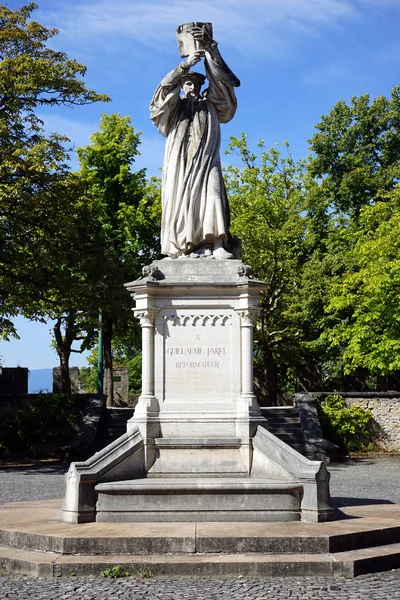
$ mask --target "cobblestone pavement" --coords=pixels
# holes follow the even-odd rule
[[[208,600],[264,600],[279,600],[287,597],[293,600],[311,600],[320,598],[324,600],[400,600],[400,570],[390,572],[367,575],[354,579],[309,577],[297,578],[265,578],[261,579],[235,578],[220,579],[162,578],[138,579],[134,577],[112,580],[99,577],[71,577],[67,579],[36,579],[4,574],[0,575],[0,600],[66,600],[70,598],[76,600],[181,600],[185,599]],[[331,493],[336,505],[369,504],[375,500],[400,503],[400,458],[364,458],[331,465]],[[63,496],[65,465],[49,465],[37,467],[15,468],[0,468],[0,504],[6,502],[58,498]]]
[[[329,466],[331,477],[331,493],[336,505],[349,505],[358,503],[361,498],[365,504],[378,500],[400,503],[400,502],[400,456],[384,458],[366,458],[354,459],[339,463],[334,463]],[[0,467],[0,504],[10,502],[62,498],[65,490],[64,475],[67,469],[67,465],[49,463],[44,465],[31,467]]]
[[[400,571],[364,576],[352,580],[303,577],[304,578],[224,579],[166,579],[162,578],[142,579],[128,578],[113,580],[107,580],[100,577],[71,578],[67,579],[32,579],[6,575],[0,576],[0,600],[10,599],[27,600],[66,600],[70,598],[76,600],[179,600],[187,599],[206,600],[279,600],[286,598],[293,600],[311,600],[319,598],[325,600],[393,600],[400,599]]]

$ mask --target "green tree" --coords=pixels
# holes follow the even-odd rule
[[[314,307],[318,313],[310,321],[315,325],[309,348],[319,349],[320,354],[336,373],[336,384],[339,384],[339,370],[349,375],[362,366],[373,374],[387,374],[398,368],[396,353],[399,347],[396,304],[398,299],[396,274],[398,253],[398,184],[400,173],[400,85],[392,89],[391,98],[380,97],[371,101],[369,95],[352,98],[349,104],[341,100],[317,126],[318,131],[310,141],[314,156],[309,164],[309,173],[316,181],[313,193],[308,196],[306,205],[309,222],[310,259],[308,265],[315,274],[314,282],[307,291],[309,307]]]
[[[120,343],[113,343],[113,363],[114,367],[128,367],[129,387],[130,394],[140,394],[141,390],[141,378],[142,356],[140,349],[140,338],[134,349],[128,345]],[[94,347],[88,357],[87,366],[79,369],[79,379],[81,387],[86,393],[93,393],[97,392],[97,374],[98,348]]]
[[[159,235],[161,215],[160,187],[158,181],[154,179],[147,182],[144,169],[133,173],[132,166],[139,152],[140,134],[135,132],[128,117],[113,114],[102,115],[100,129],[91,138],[91,144],[77,150],[80,165],[79,178],[85,188],[90,209],[96,216],[101,234],[100,244],[96,251],[97,262],[95,287],[93,295],[103,316],[104,367],[111,369],[113,360],[112,341],[114,334],[118,340],[130,335],[130,330],[138,327],[133,319],[131,300],[124,287],[124,283],[141,276],[141,271],[144,266],[159,256]],[[105,392],[112,398],[112,388]],[[108,379],[112,386],[112,378]]]
[[[38,316],[37,304],[47,284],[55,254],[60,251],[61,240],[58,235],[66,227],[71,209],[68,205],[70,182],[66,181],[68,152],[66,148],[67,138],[57,134],[46,136],[36,110],[49,107],[82,105],[98,101],[109,101],[108,97],[86,88],[83,79],[86,68],[62,52],[52,50],[46,43],[57,33],[57,29],[47,29],[31,19],[31,13],[38,7],[32,3],[14,11],[0,4],[0,257],[0,335],[5,339],[16,333],[11,319],[19,312],[32,317]]]
[[[342,278],[333,286],[327,311],[336,317],[334,325],[326,330],[325,335],[333,346],[343,347],[344,373],[352,373],[359,367],[368,369],[372,374],[387,375],[400,368],[400,188],[398,187],[383,200],[361,210],[357,230],[353,232],[354,244],[348,253],[349,270],[343,274]]]
[[[293,311],[293,299],[298,293],[302,267],[305,259],[304,248],[305,225],[302,212],[308,185],[304,162],[295,162],[288,151],[284,157],[277,148],[265,149],[262,141],[258,144],[259,154],[253,153],[248,148],[246,137],[243,133],[240,139],[232,138],[228,152],[238,154],[242,166],[229,166],[225,172],[231,211],[231,232],[242,239],[242,260],[252,266],[256,278],[267,282],[267,288],[261,299],[262,312],[259,324],[255,329],[257,356],[255,367],[256,383],[264,395],[263,401],[274,403],[276,399],[279,370],[283,372],[289,363],[296,364],[301,334],[297,317]]]
[[[343,101],[338,102],[316,127],[317,131],[310,140],[310,147],[314,155],[309,165],[309,171],[313,177],[321,179],[320,196],[325,196],[325,207],[357,219],[362,207],[384,199],[387,192],[394,190],[400,175],[400,138],[399,134],[400,112],[400,85],[392,89],[391,98],[379,97],[371,101],[368,94],[352,98],[348,105]]]

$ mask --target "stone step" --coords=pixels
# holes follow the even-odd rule
[[[348,552],[333,554],[262,554],[256,553],[224,554],[161,555],[153,554],[148,556],[116,553],[109,555],[65,555],[0,547],[0,563],[10,573],[26,574],[36,577],[55,577],[75,575],[99,575],[103,570],[119,565],[132,575],[146,570],[151,575],[184,576],[258,576],[262,577],[273,576],[343,576],[351,577],[372,572],[388,570],[400,567],[400,543],[376,548],[370,548]]]
[[[109,420],[113,421],[115,420],[126,421],[133,416],[135,410],[130,408],[128,409],[121,409],[107,408],[103,415],[103,420]]]
[[[293,443],[303,443],[304,445],[304,440],[302,435],[300,435],[297,431],[296,433],[292,432],[283,432],[281,433],[271,432],[283,441],[284,441],[290,445]]]
[[[376,547],[371,547],[350,551],[333,554],[334,559],[343,565],[343,574],[349,577],[354,577],[365,574],[395,569],[400,568],[400,543],[397,543],[388,545]]]
[[[300,517],[300,506],[303,487],[299,482],[263,479],[233,475],[227,470],[226,475],[202,474],[202,478],[194,477],[188,472],[184,478],[173,473],[169,476],[162,475],[158,477],[109,482],[97,484],[95,490],[97,494],[96,515],[96,522],[143,522],[244,521],[298,521]]]
[[[267,423],[266,428],[273,434],[303,455],[307,455],[303,434],[302,434],[298,407],[261,407],[262,416],[267,419]]]
[[[4,504],[0,508],[0,545],[23,549],[66,554],[108,554],[114,552],[121,554],[184,553],[230,553],[245,552],[310,554],[337,553],[400,543],[400,506],[390,504],[340,508],[339,520],[322,523],[285,522],[266,523],[238,522],[134,523],[128,527],[123,523],[112,523],[66,524],[60,521],[61,499]]]
[[[289,417],[285,418],[269,416],[262,412],[262,416],[266,418],[269,425],[270,424],[282,424],[282,426],[287,425],[295,425],[300,426],[300,421],[298,417]]]
[[[134,415],[134,409],[130,408],[107,408],[104,413],[100,425],[100,429],[97,434],[96,443],[96,449],[99,450],[105,447],[112,442],[125,433],[127,428],[127,421]]]
[[[284,420],[289,419],[298,419],[299,417],[299,411],[297,410],[281,412],[278,413],[272,410],[269,410],[264,408],[260,408],[261,413],[266,416],[266,418],[280,419]]]
[[[114,416],[129,416],[127,417],[132,416],[134,412],[134,408],[116,407],[107,407],[106,410],[106,414]]]
[[[115,426],[106,428],[103,433],[104,436],[112,437],[114,438],[119,436],[126,432],[127,429],[126,424],[121,424],[121,426]]]
[[[66,524],[60,521],[61,500],[14,503],[0,506],[0,566],[13,573],[23,573],[38,577],[99,574],[101,570],[120,564],[132,574],[144,569],[150,570],[154,575],[249,575],[260,576],[345,575],[350,577],[371,572],[400,568],[400,506],[389,504],[342,507],[342,519],[325,523],[249,523],[227,522],[203,523],[197,522],[175,523],[111,523]]]
[[[234,438],[158,438],[154,440],[155,446],[159,448],[197,449],[208,448],[208,449],[215,448],[217,449],[222,448],[240,448],[242,444],[241,439],[236,437]]]
[[[279,425],[275,426],[268,423],[267,429],[272,433],[275,435],[279,436],[281,434],[289,434],[287,435],[293,434],[302,438],[301,433],[299,426],[294,425],[290,425],[286,426],[282,424],[283,425]]]
[[[284,414],[297,413],[298,415],[298,407],[296,406],[262,406],[259,408],[263,411],[265,411],[277,414]]]

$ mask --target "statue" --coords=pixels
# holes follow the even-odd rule
[[[192,23],[178,27],[178,41],[182,56],[188,56],[187,60],[165,76],[155,92],[150,105],[151,119],[163,136],[167,138],[163,168],[162,189],[162,207],[161,252],[173,258],[196,257],[203,256],[224,259],[232,258],[232,239],[229,232],[229,207],[223,178],[219,153],[220,143],[220,123],[230,122],[236,112],[237,104],[234,88],[239,86],[240,82],[225,63],[220,54],[217,43],[212,37],[212,27],[210,23]],[[191,71],[192,67],[200,61],[203,56],[206,75]],[[209,86],[203,93],[199,91],[207,78]]]

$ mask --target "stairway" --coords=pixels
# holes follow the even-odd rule
[[[268,422],[267,429],[273,434],[306,457],[306,453],[304,439],[301,430],[298,407],[261,407],[262,416],[266,418]],[[100,450],[126,432],[126,425],[128,420],[134,415],[134,408],[114,408],[106,408],[102,418],[97,436],[96,447],[96,451]]]
[[[261,407],[262,416],[268,420],[267,429],[281,440],[289,445],[294,449],[305,456],[307,457],[304,439],[301,429],[299,411],[297,407],[287,406],[289,407],[277,407]]]
[[[96,438],[96,451],[100,450],[115,440],[126,432],[127,426],[127,421],[134,415],[134,408],[118,408],[114,407],[108,408],[108,406],[102,416]]]

